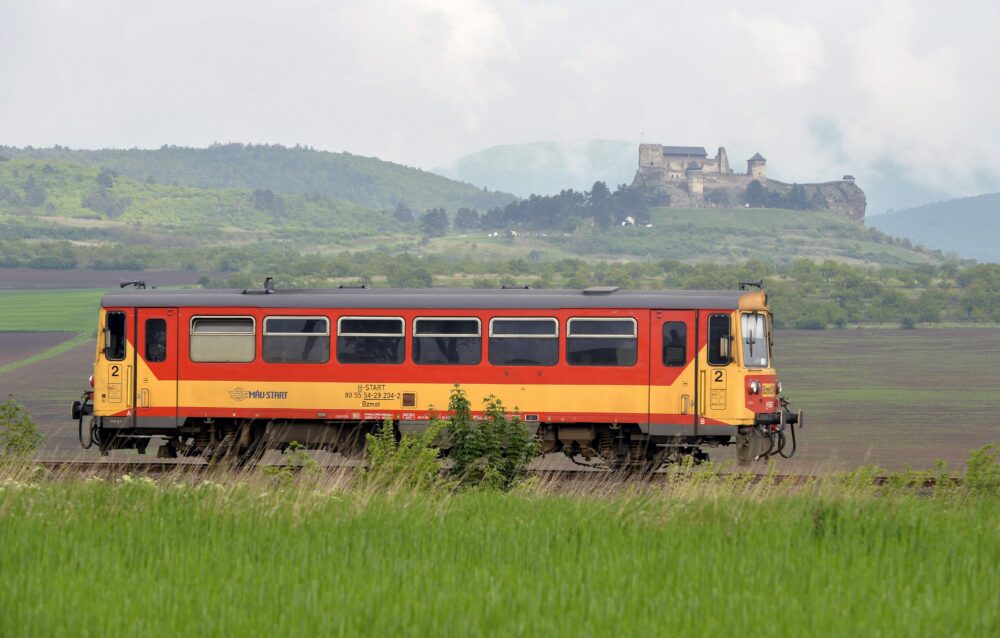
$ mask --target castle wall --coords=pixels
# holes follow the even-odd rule
[[[663,157],[663,145],[643,144],[640,148],[640,164],[631,186],[653,188],[671,196],[673,207],[743,207],[746,203],[746,191],[751,182],[758,181],[765,188],[786,197],[792,192],[793,185],[768,179],[766,175],[766,160],[760,159],[747,160],[747,173],[733,173],[725,149],[721,146],[714,158],[690,157]],[[864,193],[853,181],[839,181],[820,184],[799,184],[804,190],[806,201],[816,210],[833,211],[855,222],[863,222],[867,205]],[[701,164],[702,170],[686,170],[691,161]]]

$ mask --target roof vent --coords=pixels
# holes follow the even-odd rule
[[[365,284],[340,284],[337,289],[368,289],[368,286]]]
[[[511,285],[505,284],[501,286],[501,289],[506,290],[510,289],[525,290],[531,289],[531,286],[527,285]]]
[[[250,295],[267,295],[276,293],[273,277],[270,276],[265,278],[263,289],[244,289],[241,294]]]
[[[596,295],[611,294],[617,292],[620,288],[617,286],[594,286],[586,288],[582,291],[584,295]]]

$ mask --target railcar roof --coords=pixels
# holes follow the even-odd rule
[[[297,308],[405,308],[420,309],[443,308],[495,309],[624,308],[695,309],[737,309],[742,295],[754,294],[742,291],[705,291],[627,290],[493,289],[438,288],[418,289],[346,288],[342,289],[279,289],[267,295],[262,290],[214,289],[190,290],[126,290],[107,293],[102,299],[103,307],[210,307]]]

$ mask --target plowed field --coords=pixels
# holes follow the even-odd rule
[[[44,351],[56,345],[73,337],[75,333],[65,332],[23,333],[14,332],[8,333],[0,332],[0,367],[15,362]]]

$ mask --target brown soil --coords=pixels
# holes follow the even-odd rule
[[[47,332],[41,333],[19,332],[0,332],[0,366],[15,362],[30,356],[40,353],[73,337],[75,333],[65,332]]]
[[[77,399],[88,386],[88,378],[92,374],[94,347],[90,342],[59,355],[0,374],[0,393],[3,399],[12,394],[16,401],[24,405],[46,437],[45,451],[78,448],[76,422],[71,419],[70,408],[72,401]],[[53,333],[46,333],[45,338]]]
[[[142,272],[102,270],[65,270],[0,268],[0,288],[15,289],[61,289],[84,288],[117,288],[121,281],[143,280],[150,286],[162,286],[195,285],[202,276],[207,276],[211,279],[225,279],[227,273],[213,272],[173,271],[146,271]]]

